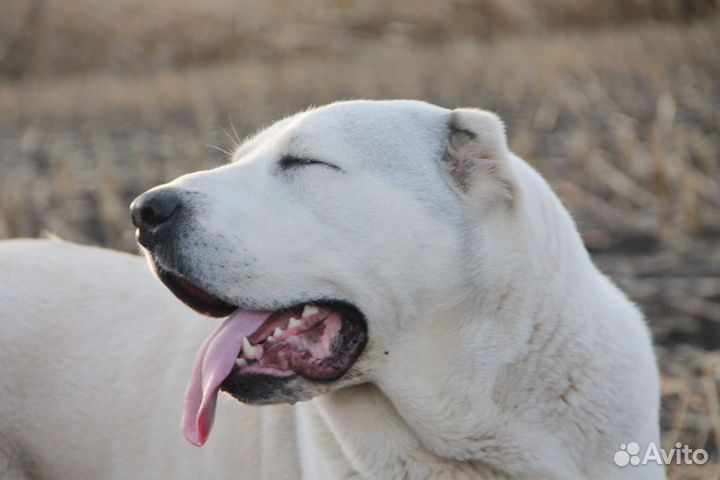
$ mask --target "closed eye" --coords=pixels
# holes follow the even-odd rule
[[[295,168],[299,168],[314,165],[325,166],[337,170],[341,169],[335,165],[315,159],[298,157],[287,155],[279,160],[279,166],[281,170],[287,170]]]

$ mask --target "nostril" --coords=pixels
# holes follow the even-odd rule
[[[131,206],[131,216],[133,223],[138,229],[145,230],[152,230],[169,221],[181,207],[181,203],[180,196],[172,190],[161,190],[153,192],[147,192],[136,199]]]
[[[140,210],[140,222],[147,227],[156,227],[168,221],[175,213],[179,209],[179,205],[170,205],[162,202],[161,204],[142,207]]]

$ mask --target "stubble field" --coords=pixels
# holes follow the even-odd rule
[[[641,305],[654,332],[663,375],[662,442],[667,448],[677,441],[711,452],[711,464],[700,467],[670,466],[670,479],[720,479],[717,450],[720,443],[720,128],[720,18],[714,1],[608,2],[597,8],[595,2],[450,2],[443,7],[399,1],[384,6],[371,1],[321,2],[243,2],[154,2],[152,8],[133,0],[123,0],[92,10],[96,0],[10,2],[0,6],[0,238],[54,234],[67,239],[134,251],[135,247],[127,207],[134,196],[152,186],[191,171],[219,165],[244,136],[286,114],[342,98],[417,98],[448,106],[478,106],[495,111],[506,120],[511,148],[545,174],[574,214],[587,246],[600,266]]]

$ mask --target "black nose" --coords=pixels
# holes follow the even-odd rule
[[[177,212],[182,208],[182,202],[180,196],[175,190],[169,189],[158,190],[146,192],[135,199],[130,206],[131,215],[133,223],[138,230],[137,235],[138,242],[146,248],[150,248],[156,243],[159,232],[172,224],[177,217]]]

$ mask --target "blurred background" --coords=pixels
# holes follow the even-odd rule
[[[312,105],[353,98],[418,98],[448,107],[473,106],[494,110],[507,122],[511,148],[541,171],[550,181],[576,217],[586,245],[602,269],[620,284],[646,312],[655,337],[663,375],[662,429],[666,449],[678,442],[710,451],[711,462],[701,467],[669,466],[670,479],[720,479],[718,452],[720,441],[720,145],[720,0],[299,0],[111,0],[1,0],[0,5],[0,238],[54,234],[70,240],[136,251],[127,208],[134,195],[181,174],[222,164],[240,139],[276,119]]]

